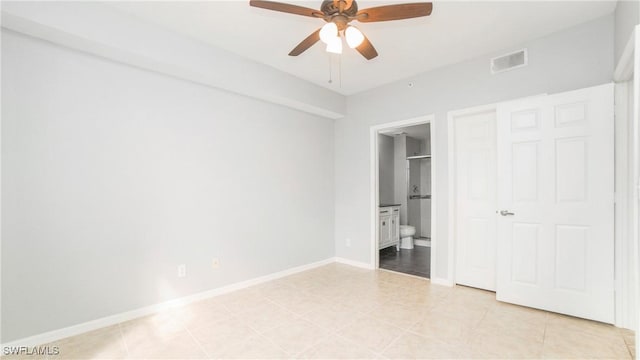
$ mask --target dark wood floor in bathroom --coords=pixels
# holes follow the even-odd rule
[[[396,250],[395,246],[393,246],[380,250],[380,263],[379,267],[385,269],[409,274],[427,278],[430,278],[430,247],[416,246],[412,250],[404,249]]]

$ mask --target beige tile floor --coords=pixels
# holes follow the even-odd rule
[[[159,314],[134,320],[62,340],[46,345],[59,347],[61,354],[49,359],[126,359],[245,358],[277,359],[284,358],[335,359],[484,358],[522,359],[535,358],[567,359],[576,358],[631,359],[635,349],[633,333],[603,324],[498,302],[493,293],[464,287],[449,288],[430,284],[427,280],[381,270],[370,271],[339,264],[325,266]]]

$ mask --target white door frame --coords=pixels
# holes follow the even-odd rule
[[[635,251],[632,241],[628,241],[633,237],[632,199],[633,195],[633,166],[629,166],[631,163],[629,125],[630,118],[633,114],[632,106],[634,101],[630,97],[632,93],[630,82],[619,82],[615,84],[615,185],[615,289],[616,293],[615,300],[616,309],[615,316],[615,325],[624,328],[634,328],[636,319],[630,319],[629,314],[636,311],[631,299],[636,298],[635,292],[635,286],[632,282],[636,277],[635,273],[628,270],[635,263],[633,255]]]
[[[430,124],[431,164],[431,192],[432,196],[431,201],[431,255],[430,273],[432,279],[434,276],[434,271],[437,259],[435,255],[438,244],[436,237],[436,230],[437,226],[436,215],[436,203],[437,199],[436,190],[436,179],[437,159],[435,139],[436,128],[433,114],[419,117],[376,125],[370,127],[370,211],[371,240],[370,243],[371,248],[370,267],[376,270],[379,266],[378,234],[379,182],[378,135],[381,130],[424,124]]]
[[[635,287],[636,301],[640,298],[640,222],[638,218],[640,217],[640,121],[640,29],[640,25],[637,25],[632,36],[634,51],[634,87],[633,120],[634,131],[632,149],[632,160],[634,165],[633,174],[633,194],[632,201],[634,201],[632,216],[633,235],[632,240],[635,246],[634,256],[636,265],[636,282]],[[636,344],[640,343],[640,310],[636,302],[636,339]]]
[[[616,234],[615,238],[616,244],[616,316],[615,325],[636,330],[636,343],[640,343],[640,309],[637,303],[640,298],[640,241],[638,232],[640,211],[638,205],[640,189],[639,168],[640,147],[638,133],[640,105],[638,101],[640,88],[640,57],[636,49],[640,48],[640,26],[636,26],[629,38],[615,69],[613,78],[616,83],[616,106],[615,110],[616,142]],[[635,132],[629,137],[628,130]],[[632,79],[634,88],[629,84]],[[636,319],[631,318],[635,312]]]
[[[633,81],[634,85],[633,118],[633,124],[635,131],[633,135],[633,142],[632,146],[633,152],[631,156],[633,163],[635,166],[633,174],[634,188],[632,200],[634,203],[632,214],[633,237],[632,240],[635,246],[634,259],[636,263],[636,282],[635,287],[636,301],[640,298],[640,226],[638,218],[640,215],[640,123],[640,50],[640,25],[636,25],[633,38],[634,45],[634,68]],[[636,304],[636,344],[640,343],[640,310],[637,303]]]
[[[640,343],[640,309],[637,302],[640,297],[640,220],[638,219],[640,216],[640,50],[640,25],[637,25],[629,40],[633,51],[632,62],[633,79],[634,83],[633,113],[632,125],[634,130],[630,152],[632,164],[632,183],[631,200],[633,205],[631,217],[632,221],[631,225],[631,229],[634,254],[636,281],[635,287],[636,311],[636,344]]]
[[[456,266],[456,252],[457,246],[456,225],[456,208],[455,204],[456,190],[454,179],[456,178],[455,133],[454,118],[461,116],[466,116],[494,111],[497,112],[497,104],[490,104],[488,105],[478,106],[451,111],[447,112],[448,136],[448,152],[447,156],[448,162],[448,202],[449,206],[448,213],[448,234],[449,238],[448,245],[448,277],[445,282],[452,287],[456,282],[456,276],[455,272]]]

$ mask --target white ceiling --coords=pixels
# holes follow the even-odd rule
[[[333,55],[333,83],[328,83],[330,56],[320,42],[296,58],[287,55],[299,42],[322,25],[323,20],[276,12],[250,7],[247,1],[195,1],[191,2],[176,1],[154,2],[112,2],[108,4],[123,11],[218,47],[265,64],[346,95],[356,93],[440,67],[510,48],[519,44],[614,12],[616,1],[605,1],[457,2],[435,2],[431,17],[376,23],[356,23],[377,49],[380,55],[368,62],[357,51],[345,47],[342,56]],[[358,2],[359,9],[393,3],[413,2],[417,0],[395,0],[379,1],[363,0]],[[284,1],[312,8],[319,8],[321,1]],[[342,65],[340,81],[338,64]]]

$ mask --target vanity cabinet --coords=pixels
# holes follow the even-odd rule
[[[399,217],[399,206],[386,206],[379,208],[379,230],[378,234],[379,236],[378,241],[379,245],[379,249],[381,249],[392,246],[399,246],[399,224],[400,226]]]

